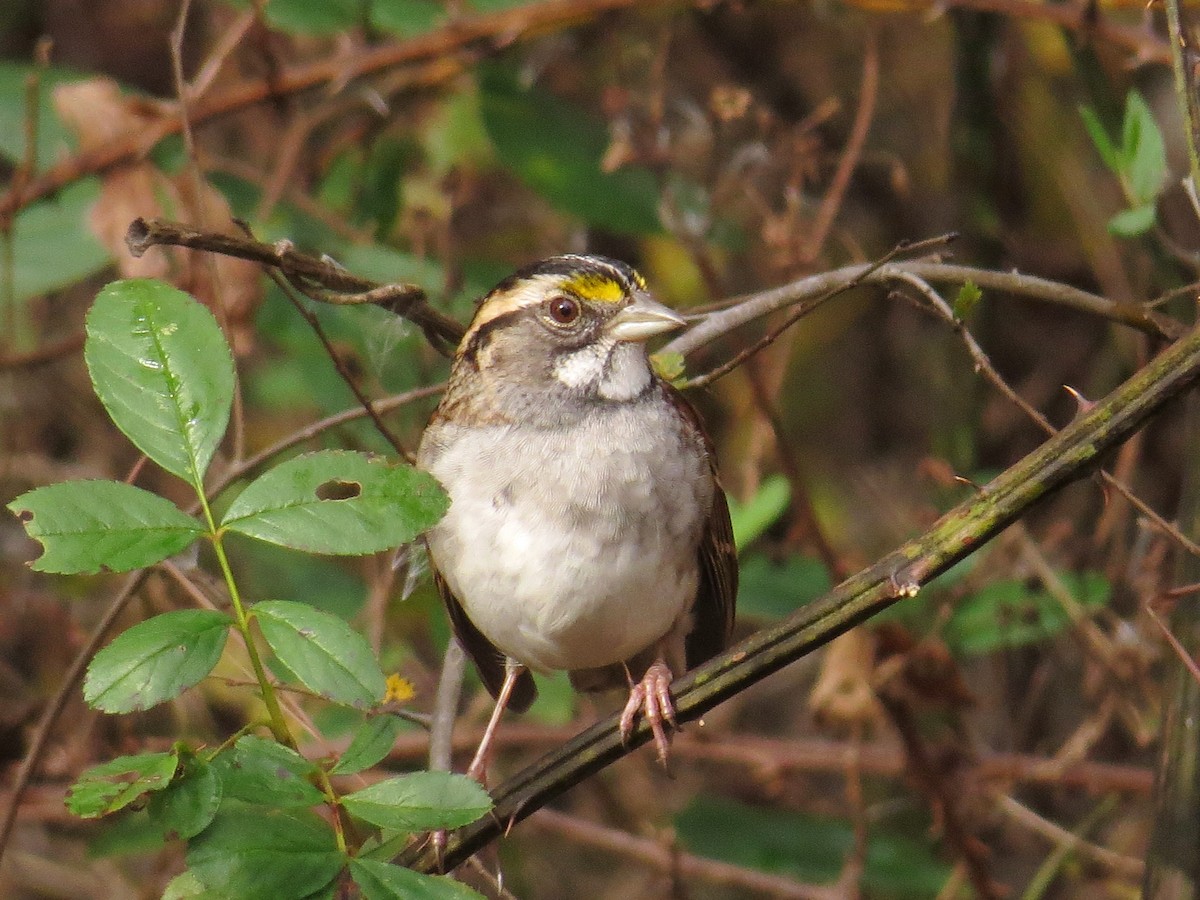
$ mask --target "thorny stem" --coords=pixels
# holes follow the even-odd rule
[[[1198,147],[1200,119],[1197,108],[1197,99],[1190,83],[1185,55],[1187,47],[1183,32],[1179,0],[1165,0],[1166,19],[1174,81],[1175,93],[1185,131],[1189,162],[1189,175],[1185,182],[1188,194],[1198,218],[1200,218],[1200,198],[1196,195],[1200,188],[1200,151]]]

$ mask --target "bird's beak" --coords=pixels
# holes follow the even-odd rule
[[[656,335],[682,327],[686,324],[685,320],[672,310],[651,298],[649,294],[640,292],[634,295],[633,302],[619,311],[610,319],[605,327],[605,331],[618,341],[629,342],[642,342]]]

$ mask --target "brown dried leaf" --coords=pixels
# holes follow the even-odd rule
[[[875,652],[875,642],[872,633],[861,627],[845,633],[831,642],[823,658],[820,672],[809,698],[809,705],[817,719],[830,725],[845,726],[858,725],[872,727],[882,722],[883,711],[872,686]]]

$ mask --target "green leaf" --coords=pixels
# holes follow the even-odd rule
[[[1123,237],[1135,237],[1149,231],[1154,225],[1156,217],[1156,207],[1154,203],[1122,211],[1111,218],[1107,226],[1110,233]]]
[[[1115,146],[1106,129],[1094,109],[1088,106],[1080,106],[1079,112],[1088,134],[1105,165],[1116,175],[1121,176],[1125,167],[1120,150]]]
[[[184,762],[182,774],[173,781],[167,788],[152,795],[148,807],[149,816],[168,839],[189,839],[202,831],[211,823],[217,812],[223,796],[222,784],[213,768],[203,760],[193,756]]]
[[[350,860],[350,870],[353,880],[361,889],[365,900],[482,900],[481,894],[447,876],[435,876],[427,875],[399,866],[376,860],[360,858]]]
[[[305,808],[321,803],[325,797],[308,779],[317,773],[317,766],[293,750],[276,742],[253,735],[245,735],[238,740],[233,749],[223,752],[213,760],[212,766],[220,781],[226,798],[279,808]]]
[[[197,875],[189,870],[185,870],[170,881],[165,888],[161,900],[220,900],[217,896],[208,890],[200,881]]]
[[[831,587],[830,576],[824,564],[814,557],[792,556],[780,562],[776,562],[759,553],[746,555],[739,563],[738,614],[773,619],[783,618],[827,592]]]
[[[58,68],[43,68],[12,61],[0,60],[0,151],[13,165],[22,162],[25,157],[28,81],[31,76],[36,76],[38,83],[37,114],[38,118],[36,162],[37,169],[41,171],[74,150],[77,142],[55,113],[52,98],[53,89],[59,85],[80,81],[85,76]],[[81,231],[82,217],[71,226]]]
[[[780,475],[770,475],[762,481],[755,496],[743,504],[732,497],[728,499],[736,546],[740,549],[751,543],[765,532],[785,511],[790,500],[790,487],[786,478]]]
[[[93,707],[111,713],[123,713],[147,708],[174,697],[209,674],[219,659],[224,647],[232,620],[223,612],[212,610],[181,610],[161,614],[136,625],[121,634],[95,656],[89,666],[84,685],[84,698]]]
[[[1166,177],[1167,168],[1164,144],[1161,132],[1148,105],[1138,92],[1131,90],[1127,97],[1123,128],[1124,154],[1127,165],[1127,175],[1133,202],[1140,206],[1151,204],[1158,194]]]
[[[336,878],[347,860],[339,851],[332,828],[317,816],[305,812],[275,811],[246,807],[221,809],[211,826],[191,841],[187,855],[187,864],[201,884],[216,896],[246,900],[299,900],[325,888]]]
[[[233,395],[234,373],[230,350],[212,313],[186,294],[160,281],[136,279],[110,283],[100,292],[87,318],[85,356],[95,390],[116,425],[136,446],[161,466],[200,490],[205,471],[226,429]]]
[[[412,37],[432,30],[446,20],[446,10],[443,4],[434,0],[372,0],[369,13],[371,25],[378,30],[402,37]]]
[[[272,0],[265,7],[266,20],[275,28],[288,34],[310,35],[332,35],[359,24],[361,11],[361,0]]]
[[[188,516],[166,499],[129,484],[109,481],[77,481],[50,485],[25,493],[10,503],[7,507],[22,520],[29,536],[42,544],[45,552],[31,564],[36,571],[59,573],[123,572],[152,565],[184,549],[205,531],[200,522]]]
[[[699,797],[675,817],[675,827],[681,843],[691,852],[752,869],[779,874],[806,882],[831,883],[837,880],[854,845],[854,828],[849,822],[805,813],[755,807],[725,799]],[[951,867],[936,858],[927,827],[889,828],[883,823],[872,823],[861,884],[864,894],[873,897],[922,899],[937,896],[951,873]]]
[[[579,217],[586,224],[619,234],[653,234],[662,231],[657,210],[659,191],[655,176],[646,168],[625,167],[606,174],[600,167],[609,142],[607,127],[575,106],[544,90],[522,88],[511,68],[498,64],[488,64],[478,67],[482,118],[499,160],[556,208]]]
[[[67,808],[74,814],[83,818],[93,818],[113,813],[129,805],[148,793],[164,789],[170,782],[176,770],[178,759],[174,752],[159,752],[120,757],[85,771],[70,789],[66,801]]]
[[[354,815],[377,826],[404,831],[419,831],[457,828],[476,820],[492,808],[492,803],[486,791],[474,780],[462,775],[431,771],[414,773],[384,780],[343,797],[343,806]]]
[[[18,301],[37,296],[75,284],[109,264],[111,256],[86,226],[86,216],[100,194],[98,179],[89,178],[68,186],[51,198],[37,202],[22,210],[16,217],[13,232],[13,294]]]
[[[972,654],[1028,645],[1048,639],[1067,629],[1072,621],[1059,601],[1046,591],[1030,589],[1020,580],[1006,580],[992,583],[960,602],[946,625],[944,636],[949,646],[958,652]],[[1066,588],[1083,607],[1090,611],[1106,605],[1111,595],[1111,587],[1107,579],[1099,572],[1072,573],[1065,572],[1058,575]]]
[[[266,472],[243,491],[225,514],[222,527],[268,542],[315,553],[346,554],[371,554],[408,542],[438,521],[449,505],[444,492],[433,477],[408,466],[354,452],[328,450],[298,456]]]
[[[953,305],[953,314],[957,320],[962,321],[969,316],[982,297],[982,291],[974,282],[969,279],[961,285]]]
[[[368,718],[356,732],[350,744],[330,771],[334,775],[344,775],[358,773],[374,766],[387,756],[404,726],[404,722],[395,716],[385,714]]]
[[[286,601],[264,601],[254,605],[252,612],[267,643],[286,667],[310,690],[337,702],[362,708],[373,706],[382,700],[386,690],[386,680],[367,641],[343,620],[305,604]]]

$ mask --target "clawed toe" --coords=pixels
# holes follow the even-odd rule
[[[629,698],[620,718],[620,733],[623,741],[628,741],[633,729],[636,717],[640,712],[644,715],[651,729],[659,761],[665,766],[669,758],[670,740],[663,722],[678,730],[670,688],[673,678],[670,668],[661,659],[650,666],[641,680],[631,685]]]

